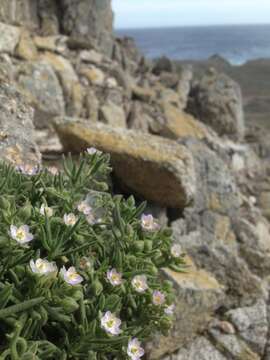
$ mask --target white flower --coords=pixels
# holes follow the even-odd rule
[[[30,176],[38,174],[40,170],[40,167],[38,166],[33,166],[29,164],[22,164],[16,167],[16,169],[21,173],[25,175],[30,175]]]
[[[165,295],[161,292],[157,290],[156,289],[153,293],[152,298],[153,304],[156,305],[162,305],[165,301]]]
[[[171,255],[175,258],[177,258],[181,256],[182,250],[181,246],[178,244],[174,244],[171,248]]]
[[[34,273],[42,274],[43,275],[55,272],[57,272],[57,269],[56,264],[40,258],[35,261],[33,260],[30,261],[30,265],[31,269]]]
[[[102,152],[98,150],[94,147],[89,147],[91,148],[87,148],[87,153],[91,155],[96,155],[94,154],[100,155]]]
[[[145,292],[148,288],[147,279],[145,275],[138,275],[133,278],[131,283],[132,283],[133,288],[138,292],[141,293]]]
[[[168,306],[164,309],[165,314],[168,315],[173,315],[175,310],[175,304],[172,304]]]
[[[127,353],[129,357],[133,360],[138,360],[143,356],[145,352],[143,348],[141,347],[141,343],[137,338],[133,338],[135,339],[130,340],[128,344],[128,346]]]
[[[44,204],[43,203],[40,209],[40,214],[44,216],[46,215],[47,217],[51,217],[53,214],[53,209],[49,207]]]
[[[123,281],[122,278],[122,274],[117,272],[116,269],[112,269],[108,271],[107,272],[107,278],[112,285],[115,286],[121,285]]]
[[[34,236],[30,233],[29,228],[27,225],[23,225],[19,227],[17,227],[13,225],[11,225],[10,228],[10,236],[19,243],[21,244],[25,244],[33,240]]]
[[[86,201],[83,201],[79,203],[77,207],[77,209],[85,215],[88,215],[92,213],[92,210],[91,205],[90,207]]]
[[[69,226],[73,226],[75,225],[77,221],[77,216],[76,218],[75,214],[71,213],[67,214],[64,214],[64,217],[63,217],[65,225]]]
[[[151,214],[147,215],[143,214],[141,218],[141,226],[143,230],[151,232],[156,231],[160,229],[160,225],[157,222],[153,217]]]
[[[47,169],[51,174],[55,176],[58,175],[59,171],[57,167],[53,166],[49,167]]]
[[[65,281],[69,284],[71,285],[75,285],[80,284],[83,280],[82,276],[79,275],[76,271],[75,267],[70,267],[67,271],[64,265],[60,271],[60,273]]]
[[[101,319],[101,327],[108,333],[112,335],[117,335],[121,333],[121,329],[119,328],[121,324],[121,320],[114,315],[116,314],[113,314],[109,311],[107,311]]]

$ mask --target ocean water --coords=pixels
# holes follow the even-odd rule
[[[185,27],[146,29],[127,29],[117,31],[117,35],[124,36],[124,35],[133,37],[141,50],[147,57],[154,58],[165,55],[173,59],[190,60],[200,60],[209,58],[210,56],[218,54],[225,58],[233,64],[241,64],[251,59],[264,58],[270,58],[270,25],[238,25],[234,26],[214,26],[192,27]]]

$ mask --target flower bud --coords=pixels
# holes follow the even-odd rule
[[[78,303],[71,297],[65,297],[60,303],[63,308],[67,314],[69,314],[75,312],[79,307]]]
[[[0,208],[4,210],[8,210],[10,205],[10,204],[6,197],[2,196],[0,198]]]
[[[99,280],[95,280],[92,285],[91,287],[91,291],[93,292],[95,296],[99,296],[102,292],[103,290],[103,286]]]
[[[136,241],[135,243],[134,241],[133,247],[135,251],[143,252],[144,248],[144,241]]]
[[[32,206],[30,204],[26,204],[25,206],[21,208],[18,212],[18,216],[23,220],[29,219],[31,216],[32,210]]]
[[[152,251],[153,243],[151,240],[146,240],[144,244],[144,249],[147,253],[148,252]]]

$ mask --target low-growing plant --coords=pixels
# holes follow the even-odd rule
[[[25,165],[16,168],[3,162],[0,165],[0,359],[14,360],[43,359],[127,359],[138,360],[144,356],[143,343],[158,330],[165,334],[171,326],[174,300],[172,284],[162,280],[158,270],[164,267],[181,270],[184,261],[179,246],[172,244],[170,228],[162,229],[152,215],[144,215],[145,203],[136,208],[134,197],[112,196],[109,191],[107,179],[110,173],[109,156],[91,148],[75,162],[69,157],[63,161],[63,170],[59,171],[54,168],[42,169]]]

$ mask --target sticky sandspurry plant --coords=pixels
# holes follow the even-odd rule
[[[184,265],[183,256],[178,245],[172,244],[170,228],[162,229],[152,215],[144,214],[145,204],[136,207],[134,197],[111,196],[107,180],[110,171],[109,156],[92,148],[82,155],[78,161],[74,161],[69,157],[63,161],[63,170],[41,168],[24,165],[16,168],[0,162],[0,360],[56,359],[127,359],[138,360],[144,356],[143,343],[158,330],[166,334],[172,323],[174,307],[174,296],[171,282],[161,280],[159,270],[165,266],[180,272]]]

